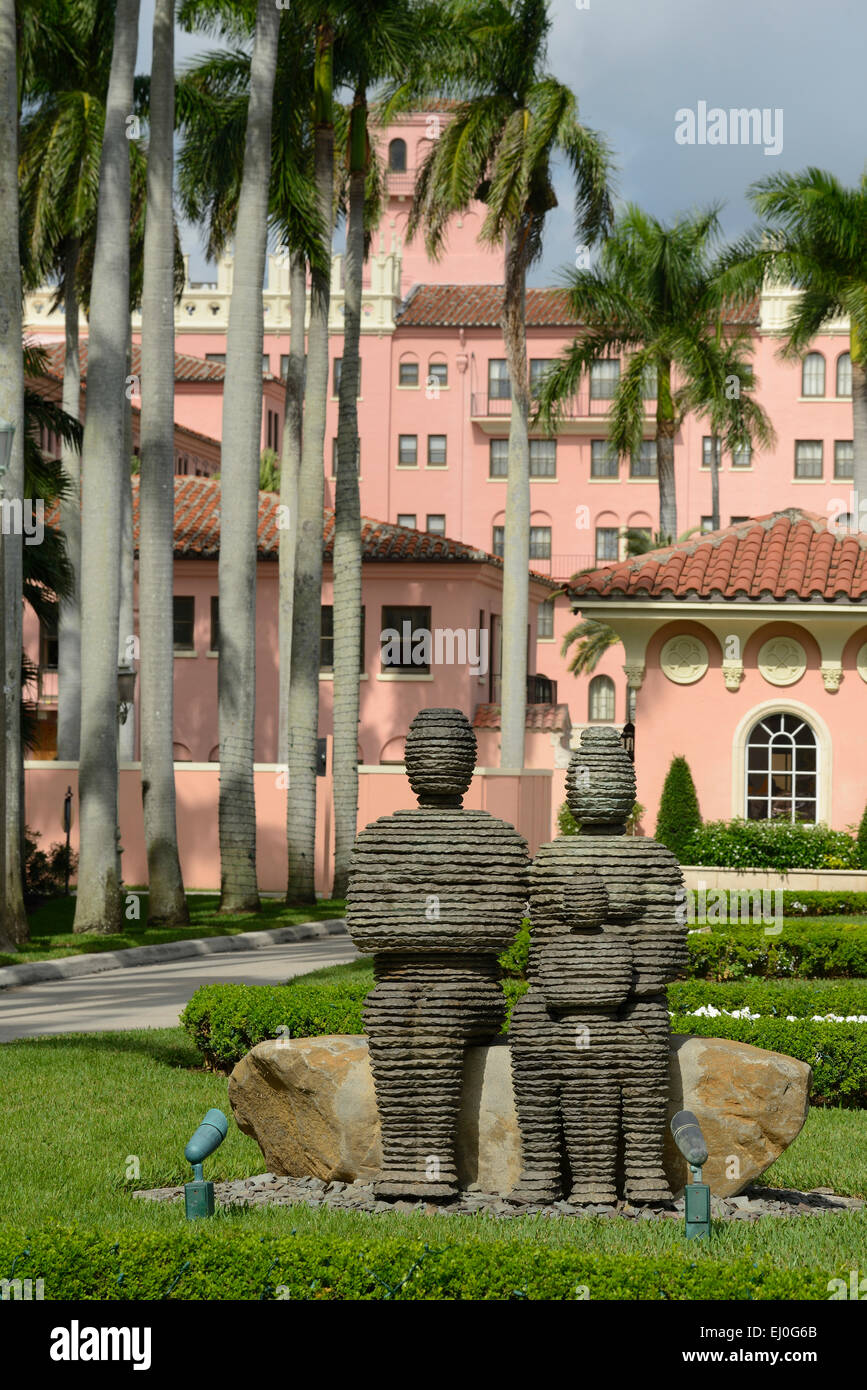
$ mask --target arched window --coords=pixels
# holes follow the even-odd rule
[[[388,149],[388,167],[390,172],[401,173],[405,173],[407,168],[406,157],[406,143],[403,139],[397,138],[390,141]]]
[[[816,821],[818,801],[818,748],[815,734],[810,725],[795,713],[768,714],[756,723],[750,733],[747,746],[746,785],[746,817],[751,820]]]
[[[804,357],[802,372],[802,396],[823,397],[825,393],[825,359],[821,353],[811,352]]]
[[[589,721],[594,722],[610,722],[614,720],[615,714],[615,688],[613,680],[609,676],[600,675],[592,678],[589,685]]]
[[[836,397],[851,397],[852,391],[852,376],[851,357],[849,352],[844,352],[837,357],[836,370]]]

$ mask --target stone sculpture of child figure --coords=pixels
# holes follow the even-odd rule
[[[514,1087],[523,1148],[523,1175],[512,1196],[521,1201],[546,1202],[562,1197],[564,1155],[571,1173],[570,1202],[608,1204],[616,1199],[616,1176],[622,1137],[625,1198],[634,1202],[658,1202],[672,1199],[661,1161],[668,1102],[669,1024],[664,987],[685,965],[685,928],[677,911],[682,878],[675,856],[651,839],[625,837],[625,823],[635,799],[634,771],[614,729],[585,730],[567,775],[567,800],[582,832],[542,846],[531,869],[531,948],[528,974],[532,986],[513,1011],[510,1032]]]

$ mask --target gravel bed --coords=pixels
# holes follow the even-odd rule
[[[217,1205],[251,1207],[277,1205],[375,1212],[418,1212],[448,1216],[484,1215],[505,1219],[531,1215],[578,1218],[592,1216],[645,1220],[683,1218],[683,1199],[664,1205],[635,1206],[625,1202],[608,1205],[575,1206],[563,1201],[548,1205],[514,1204],[496,1194],[486,1194],[471,1187],[454,1199],[434,1203],[426,1200],[383,1200],[375,1197],[371,1182],[327,1182],[318,1178],[294,1178],[265,1173],[250,1178],[215,1183],[215,1198]],[[752,1222],[764,1216],[780,1217],[810,1215],[840,1214],[864,1209],[863,1199],[837,1195],[825,1187],[806,1193],[784,1189],[749,1187],[743,1194],[728,1198],[711,1197],[712,1215],[717,1218]],[[183,1197],[183,1186],[134,1191],[134,1198],[151,1201],[180,1201]]]

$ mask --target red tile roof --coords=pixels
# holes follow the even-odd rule
[[[582,597],[641,601],[659,599],[756,601],[774,599],[867,601],[867,534],[837,536],[829,527],[828,518],[793,508],[753,519],[571,578],[569,596],[579,604]]]
[[[183,382],[223,382],[225,378],[225,363],[213,362],[184,353],[175,352],[175,380]],[[48,357],[46,375],[58,380],[63,380],[64,343],[40,345]],[[80,341],[79,354],[82,380],[86,380],[88,359],[88,341],[86,337]],[[132,375],[141,376],[141,352],[139,344],[132,344]],[[263,372],[263,379],[279,380],[270,373]]]
[[[526,705],[525,728],[536,731],[548,731],[561,732],[572,728],[567,704],[563,703],[555,705]],[[473,728],[499,730],[501,726],[500,704],[483,703],[476,707],[473,722]]]
[[[457,563],[486,563],[502,569],[502,559],[484,551],[445,537],[362,517],[363,558],[365,562],[390,561],[411,561]],[[176,476],[175,483],[174,551],[176,558],[217,559],[220,543],[220,482],[214,479]],[[277,559],[279,542],[278,517],[279,493],[259,492],[258,552],[260,559]],[[334,510],[325,509],[323,523],[323,556],[328,563],[332,558]],[[135,544],[138,545],[139,529],[138,493],[139,479],[136,475],[133,479],[133,515]],[[558,584],[542,576],[533,577],[555,589]]]
[[[399,327],[445,326],[462,327],[499,327],[502,319],[503,289],[499,284],[462,285],[435,285],[421,284],[412,289],[396,318]],[[570,312],[566,290],[554,288],[529,288],[526,297],[526,322],[528,327],[577,327],[580,321]],[[745,306],[729,311],[726,316],[726,323],[748,325],[759,322],[759,302],[758,297]]]

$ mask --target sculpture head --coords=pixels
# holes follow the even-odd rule
[[[636,783],[633,765],[621,742],[616,730],[609,728],[587,728],[582,732],[580,746],[572,755],[566,779],[566,794],[569,807],[576,820],[581,824],[583,833],[622,834],[635,801]]]
[[[405,763],[408,780],[421,806],[460,806],[463,795],[470,786],[477,756],[477,745],[475,735],[467,717],[458,709],[427,709],[419,712],[412,721],[405,743]]]

